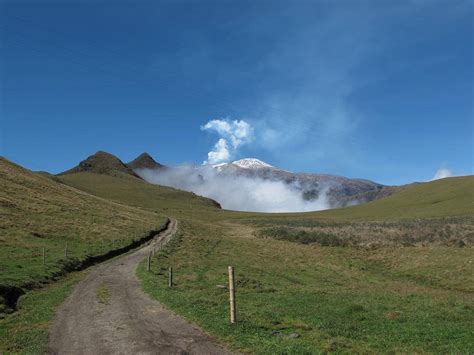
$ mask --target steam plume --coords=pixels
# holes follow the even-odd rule
[[[250,142],[252,138],[253,129],[249,123],[243,120],[235,120],[231,121],[226,119],[216,119],[208,121],[204,126],[201,126],[201,130],[214,132],[218,134],[220,138],[215,145],[213,150],[208,153],[208,159],[202,164],[216,164],[228,161],[234,154],[239,147]]]
[[[448,169],[444,167],[440,167],[442,168],[439,168],[431,180],[432,181],[449,177],[453,177],[453,173]]]

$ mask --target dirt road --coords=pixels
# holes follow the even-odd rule
[[[176,231],[176,221],[171,220],[168,229],[156,237],[149,245],[96,267],[75,288],[58,310],[52,328],[49,341],[49,352],[56,354],[227,354],[230,353],[196,327],[164,308],[161,304],[144,293],[135,274],[136,267],[141,260],[146,257],[155,244],[162,240],[167,239]]]

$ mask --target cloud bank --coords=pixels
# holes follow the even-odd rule
[[[328,209],[329,205],[325,191],[322,192],[317,200],[308,201],[304,199],[301,191],[297,187],[283,182],[266,180],[259,178],[250,178],[239,176],[231,176],[219,174],[214,168],[207,166],[196,167],[184,166],[182,167],[168,169],[164,171],[147,169],[137,170],[138,174],[148,182],[177,188],[195,193],[199,195],[211,198],[219,202],[224,209],[258,212],[293,212],[312,211]]]

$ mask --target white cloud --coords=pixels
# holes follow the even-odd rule
[[[201,126],[201,130],[212,131],[216,133],[221,137],[214,147],[214,150],[208,153],[208,160],[203,163],[206,164],[215,164],[228,161],[238,148],[250,142],[253,138],[253,128],[249,123],[243,120],[214,119],[209,121],[203,126]],[[230,142],[230,148],[228,143],[228,142]]]
[[[444,168],[443,167],[437,170],[437,171],[431,180],[432,181],[449,177],[452,177],[453,175],[453,174],[450,169]]]
[[[230,121],[226,119],[215,119],[208,122],[200,128],[203,130],[214,131],[222,137],[230,141],[234,149],[237,149],[238,147],[251,141],[253,131],[251,125],[247,122],[243,120],[236,120]]]
[[[228,149],[227,142],[225,139],[222,138],[218,140],[218,141],[215,145],[213,150],[208,153],[208,160],[203,163],[206,164],[217,164],[219,163],[228,161],[230,157],[230,154]]]

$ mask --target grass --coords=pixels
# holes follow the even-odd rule
[[[453,216],[474,216],[474,176],[448,178],[411,186],[404,189],[387,197],[364,204],[350,207],[316,212],[289,214],[279,214],[267,215],[268,220],[283,220],[292,221],[302,219],[330,220],[337,221],[378,221],[409,220],[425,218],[443,218]]]
[[[75,174],[62,175],[57,178],[67,184],[92,194],[99,196],[125,204],[160,212],[160,213],[167,212],[173,214],[188,213],[194,209],[203,212],[208,212],[217,211],[215,203],[210,200],[191,193],[182,191],[172,188],[149,184],[143,181],[134,178],[122,179],[107,175],[102,175],[91,173],[79,173]]]
[[[63,302],[76,282],[83,276],[85,272],[79,273],[71,273],[63,279],[61,281],[46,285],[44,288],[35,290],[29,292],[21,298],[16,312],[0,320],[0,353],[5,354],[23,353],[28,354],[41,354],[47,352],[48,340],[48,330],[54,317],[56,308]]]
[[[385,247],[374,250],[299,244],[276,240],[270,241],[255,237],[251,227],[223,224],[218,228],[197,222],[182,222],[179,236],[165,252],[157,254],[150,273],[146,272],[143,262],[137,270],[145,291],[238,350],[264,354],[281,353],[310,353],[327,351],[385,353],[390,352],[443,352],[466,353],[472,351],[472,340],[474,308],[473,299],[472,249],[448,247]],[[228,291],[220,285],[227,285],[227,265],[236,266],[238,323],[232,327],[228,321]],[[173,266],[175,286],[168,290],[165,267]],[[299,334],[296,339],[290,334]]]
[[[255,224],[261,227],[256,233],[259,237],[290,241],[305,244],[317,244],[323,246],[344,246],[376,248],[382,246],[423,246],[428,245],[465,247],[474,245],[474,217],[450,217],[448,218],[436,218],[383,222],[344,222],[304,220],[292,221],[260,221]]]
[[[108,288],[106,284],[104,283],[103,283],[99,285],[96,290],[96,298],[98,302],[105,305],[109,304],[110,297],[110,293]]]

